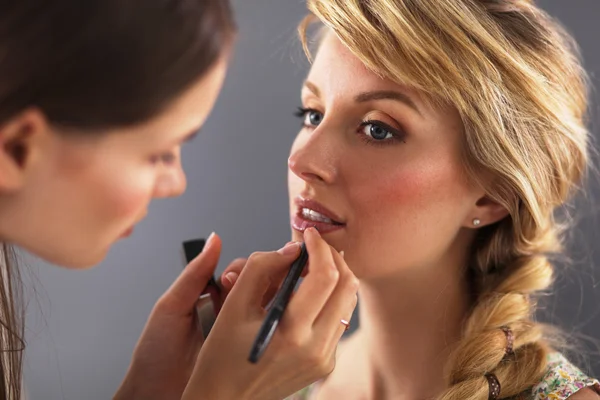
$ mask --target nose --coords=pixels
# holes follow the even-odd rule
[[[329,134],[322,129],[323,124],[311,133],[301,133],[292,147],[291,153],[288,159],[288,168],[297,176],[305,181],[314,183],[318,182],[325,183],[333,183],[337,177],[336,154],[340,144],[335,142],[333,135]]]
[[[163,165],[159,166],[160,170],[159,169],[155,184],[153,196],[155,198],[162,198],[177,197],[185,192],[187,185],[187,181],[185,173],[181,165],[180,153],[178,151],[176,155],[175,160],[168,165]]]

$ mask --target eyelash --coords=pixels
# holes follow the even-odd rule
[[[177,158],[175,151],[171,150],[150,157],[150,163],[154,165],[161,163],[168,166],[174,164]],[[185,143],[191,142],[197,137],[198,137],[203,127],[199,127],[196,131],[189,135],[180,143],[175,147],[179,148]]]
[[[375,146],[386,146],[398,141],[406,144],[405,133],[390,126],[382,121],[374,120],[365,120],[359,126],[358,133],[367,126],[371,125],[379,127],[392,134],[393,138],[385,140],[378,140],[370,139],[367,135],[361,134],[361,139],[367,144]],[[320,113],[317,109],[309,108],[299,107],[294,114],[297,117],[303,119],[302,126],[309,129],[315,128],[315,126],[304,123],[307,114],[311,112]]]
[[[166,152],[161,154],[157,155],[151,157],[150,161],[153,165],[154,164],[162,163],[166,165],[171,165],[175,160],[175,154],[172,152]]]

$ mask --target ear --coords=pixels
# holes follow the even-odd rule
[[[43,139],[49,131],[49,125],[45,117],[42,112],[36,109],[28,109],[13,117],[0,126],[0,192],[12,192],[21,188],[26,180],[26,176],[40,151],[41,144],[43,143]]]
[[[508,210],[502,205],[489,197],[484,195],[484,196],[478,199],[472,211],[469,215],[468,220],[464,222],[464,226],[474,228],[476,228],[493,224],[509,216]]]

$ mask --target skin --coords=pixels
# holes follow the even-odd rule
[[[460,156],[463,137],[460,117],[454,107],[430,108],[418,92],[378,76],[369,70],[330,32],[323,41],[302,91],[303,126],[292,147],[289,159],[288,182],[292,218],[298,210],[293,200],[298,196],[318,201],[339,217],[345,228],[322,235],[332,246],[345,252],[345,259],[360,281],[360,328],[341,346],[335,370],[319,387],[311,399],[351,398],[356,399],[400,399],[433,398],[444,389],[443,368],[452,346],[461,337],[461,325],[469,307],[468,288],[464,278],[469,248],[477,228],[497,222],[508,214],[505,209],[485,196],[485,191],[467,180]],[[392,98],[365,100],[365,94],[380,91],[400,93]],[[362,124],[373,119],[382,122],[388,127],[381,128],[381,124]],[[298,241],[302,233],[292,228],[292,238]],[[477,218],[482,222],[476,227],[472,221]]]
[[[201,254],[186,267],[178,278],[156,303],[135,349],[127,374],[114,399],[142,399],[237,399],[245,398],[280,399],[327,375],[333,369],[335,350],[344,330],[339,321],[350,316],[356,305],[357,280],[340,255],[315,232],[306,234],[306,245],[311,258],[311,269],[289,306],[259,366],[246,362],[251,343],[265,317],[264,302],[271,299],[293,260],[299,256],[299,245],[292,242],[277,252],[255,253],[248,259],[236,259],[226,269],[222,279],[224,305],[207,341],[197,330],[195,305],[219,261],[222,243],[217,235],[211,236]],[[40,109],[28,108],[0,126],[0,240],[18,245],[55,264],[74,269],[88,268],[101,261],[114,243],[129,234],[133,226],[145,217],[151,199],[179,196],[186,190],[186,178],[180,162],[180,148],[203,124],[214,104],[225,77],[227,63],[224,58],[176,99],[160,114],[140,124],[104,132],[71,132],[51,124]]]
[[[136,126],[116,129],[102,134],[72,135],[50,124],[40,110],[30,108],[1,128],[4,147],[24,146],[28,155],[21,164],[15,163],[10,151],[1,152],[0,157],[5,170],[10,166],[14,173],[3,176],[0,188],[0,236],[3,241],[17,242],[29,250],[54,263],[73,268],[85,268],[96,264],[103,259],[113,243],[119,239],[146,215],[148,205],[152,199],[178,196],[186,190],[186,178],[179,159],[180,146],[201,127],[213,106],[224,79],[226,68],[226,61],[221,61],[210,73],[208,77],[197,82],[169,107],[167,111],[149,121]]]

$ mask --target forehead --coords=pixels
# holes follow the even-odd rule
[[[309,74],[308,80],[317,84],[322,90],[326,91],[333,88],[339,89],[341,87],[355,92],[367,90],[388,90],[396,88],[406,90],[407,88],[389,80],[382,78],[365,66],[360,59],[353,54],[337,37],[334,33],[328,32],[323,39],[316,56],[313,65]]]
[[[353,98],[359,93],[382,91],[392,91],[404,93],[417,104],[424,117],[437,117],[441,114],[447,117],[451,116],[456,124],[461,124],[458,110],[451,104],[440,99],[434,101],[422,92],[408,85],[399,83],[390,79],[382,77],[368,68],[350,49],[339,40],[335,33],[328,31],[324,36],[308,76],[307,80],[317,86],[323,99],[338,100]],[[382,55],[381,62],[387,62]]]

